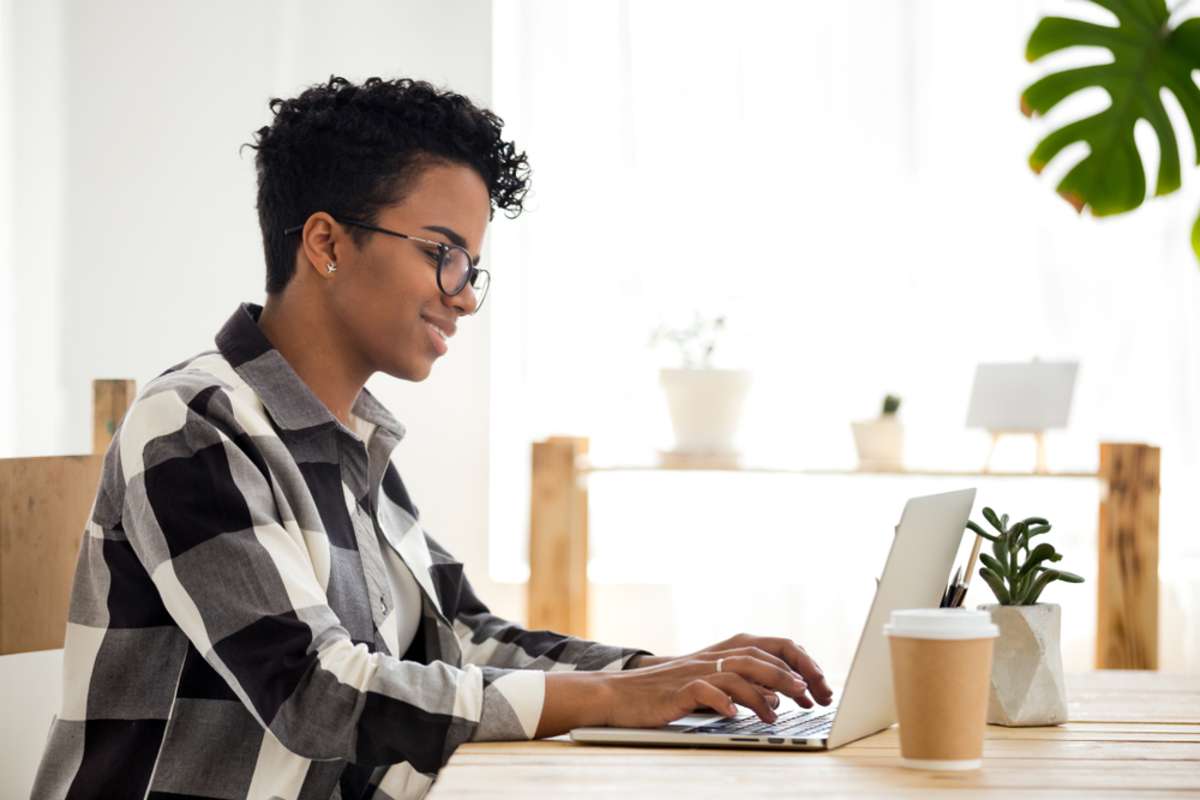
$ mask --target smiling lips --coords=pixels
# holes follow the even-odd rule
[[[430,332],[432,342],[439,355],[444,355],[448,350],[448,346],[447,339],[455,333],[455,326],[453,322],[445,323],[447,322],[434,321],[427,317],[422,318]]]

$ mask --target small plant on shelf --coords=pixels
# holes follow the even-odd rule
[[[1058,580],[1070,583],[1082,583],[1085,579],[1073,573],[1046,565],[1060,561],[1062,557],[1049,542],[1041,542],[1031,548],[1031,540],[1050,531],[1051,524],[1043,517],[1030,517],[1008,526],[1008,514],[998,516],[991,508],[985,507],[982,513],[997,533],[989,533],[973,521],[966,523],[972,531],[992,543],[992,554],[980,553],[982,564],[979,573],[1002,606],[1026,606],[1036,604],[1041,593],[1051,583]]]
[[[875,418],[857,421],[851,423],[860,469],[867,470],[894,471],[903,469],[904,430],[897,416],[902,402],[900,397],[889,393],[884,396],[880,414]]]
[[[663,325],[653,331],[649,343],[652,348],[668,342],[678,348],[681,364],[684,369],[705,369],[710,367],[714,351],[725,325],[725,317],[721,315],[713,318],[707,318],[697,313],[692,323],[686,327],[674,328]]]
[[[674,434],[674,447],[665,456],[716,456],[723,460],[736,459],[738,455],[735,438],[740,422],[742,407],[751,383],[751,373],[745,369],[715,368],[712,364],[714,351],[726,327],[726,316],[707,317],[696,311],[692,324],[685,327],[659,326],[650,337],[649,346],[672,345],[679,355],[678,368],[664,367],[659,370],[659,380],[664,390]]]
[[[901,397],[887,393],[883,401],[881,413],[881,417],[893,417],[898,413],[901,403]]]

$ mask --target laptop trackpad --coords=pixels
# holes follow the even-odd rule
[[[703,725],[708,725],[724,718],[722,715],[711,713],[705,714],[691,714],[678,719],[661,728],[661,730],[681,730]]]

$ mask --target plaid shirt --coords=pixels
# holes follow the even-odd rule
[[[217,348],[177,365],[150,382],[132,405],[105,457],[102,476],[79,555],[66,630],[63,695],[36,778],[33,797],[402,798],[422,796],[460,742],[532,738],[540,721],[547,670],[619,670],[639,652],[524,628],[491,614],[473,592],[460,563],[427,534],[390,457],[405,430],[366,389],[352,409],[369,435],[361,439],[330,414],[258,329],[260,307],[243,303],[217,335]],[[395,549],[421,588],[420,624],[407,653],[390,653],[382,631],[396,621],[382,546]]]

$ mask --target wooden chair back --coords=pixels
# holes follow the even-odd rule
[[[121,420],[134,399],[136,388],[132,380],[97,380],[93,382],[93,453],[88,455],[11,458],[0,459],[0,655],[62,648],[71,587],[82,537],[99,482],[103,457]]]

